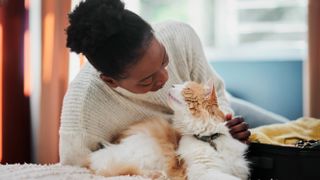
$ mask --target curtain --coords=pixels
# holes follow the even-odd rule
[[[320,0],[309,0],[308,11],[308,47],[309,55],[307,64],[308,74],[308,101],[308,110],[307,115],[313,117],[320,118],[320,33]]]
[[[8,1],[0,1],[0,69],[1,76],[0,83],[0,109],[1,107],[0,113],[1,127],[0,132],[1,163],[19,163],[30,162],[31,151],[30,124],[30,114],[29,95],[24,93],[24,33],[26,26],[25,12],[26,12],[24,1],[18,0],[12,0]]]
[[[59,161],[58,154],[59,137],[58,133],[60,122],[60,116],[63,97],[66,91],[68,82],[68,68],[69,52],[66,46],[66,41],[65,30],[68,20],[66,15],[70,12],[71,4],[70,0],[44,0],[42,3],[42,49],[41,86],[40,115],[38,152],[38,156],[37,158],[39,163],[55,163]]]

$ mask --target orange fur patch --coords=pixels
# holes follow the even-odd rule
[[[123,164],[119,165],[114,164],[112,167],[101,171],[98,173],[96,173],[96,174],[107,177],[116,176],[124,176],[122,175],[136,176],[143,175],[142,171],[137,167],[132,165],[127,164]]]
[[[181,135],[166,121],[162,119],[156,118],[149,119],[143,120],[134,124],[128,129],[121,133],[118,137],[116,141],[121,143],[121,139],[135,134],[138,132],[143,132],[149,135],[155,139],[161,150],[166,160],[166,172],[170,179],[177,180],[186,180],[186,169],[184,161],[180,160],[176,153]]]
[[[207,94],[203,85],[193,82],[189,82],[186,87],[186,88],[183,89],[182,94],[185,100],[188,105],[189,109],[193,116],[198,117],[196,118],[203,117],[209,115],[219,117],[217,118],[223,120],[226,118],[225,117],[224,113],[220,110],[218,105],[218,101],[215,90],[213,89],[210,95]]]

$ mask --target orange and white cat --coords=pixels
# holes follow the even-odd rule
[[[169,105],[174,111],[174,116],[172,120],[172,124],[165,120],[157,118],[146,119],[133,124],[126,130],[119,134],[113,143],[108,145],[101,149],[92,153],[89,158],[88,166],[94,173],[105,176],[130,175],[139,175],[153,179],[192,180],[207,180],[215,179],[226,180],[247,179],[249,172],[248,166],[244,156],[247,146],[237,140],[232,138],[227,127],[225,125],[225,115],[219,110],[217,99],[214,88],[206,88],[214,85],[201,85],[194,82],[187,82],[183,84],[176,85],[170,90],[168,98]]]
[[[184,160],[186,168],[187,168],[186,173],[189,180],[244,180],[248,179],[249,173],[248,163],[244,156],[247,149],[247,145],[242,143],[231,136],[225,121],[225,116],[219,108],[215,91],[213,85],[212,81],[205,87],[194,82],[187,82],[181,85],[174,85],[169,94],[169,104],[174,111],[173,126],[181,135],[177,151],[177,154]]]

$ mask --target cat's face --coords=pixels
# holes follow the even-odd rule
[[[179,112],[188,113],[192,116],[196,118],[200,118],[202,119],[212,117],[216,117],[214,118],[219,120],[224,121],[224,114],[220,110],[218,106],[218,102],[213,84],[208,84],[204,85],[189,81],[182,84],[173,85],[169,92],[169,105],[175,112]]]

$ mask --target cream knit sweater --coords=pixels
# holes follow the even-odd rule
[[[166,22],[154,26],[156,38],[165,46],[170,61],[168,67],[169,79],[164,87],[156,92],[151,92],[144,94],[134,94],[124,89],[120,88],[112,89],[99,78],[99,73],[88,62],[71,83],[64,98],[62,110],[60,132],[60,163],[70,165],[82,165],[90,152],[97,149],[99,143],[106,143],[113,137],[111,136],[126,128],[130,124],[146,117],[155,116],[159,116],[168,120],[172,117],[173,112],[167,104],[167,93],[172,84],[175,84],[190,80],[204,83],[211,78],[213,78],[220,106],[225,113],[232,113],[225,95],[224,85],[220,78],[210,66],[206,59],[199,39],[192,28],[186,24],[175,22]]]

